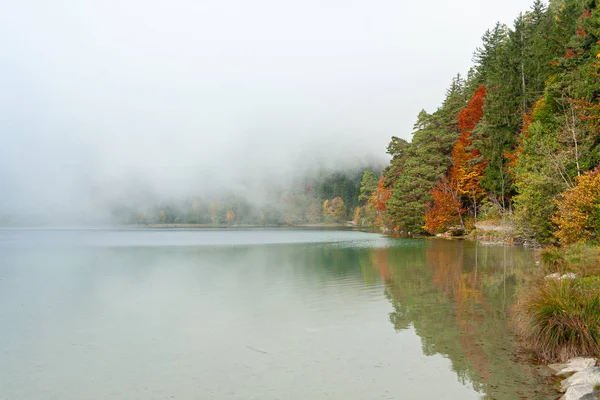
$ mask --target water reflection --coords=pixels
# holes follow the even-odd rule
[[[544,378],[538,369],[514,360],[516,350],[509,318],[509,307],[513,300],[517,283],[525,270],[533,264],[533,254],[525,249],[494,246],[482,246],[476,243],[463,241],[430,240],[426,242],[424,250],[417,242],[412,248],[407,246],[377,249],[371,252],[370,261],[372,267],[385,283],[385,293],[394,308],[389,319],[397,331],[412,328],[421,338],[423,352],[428,355],[439,353],[451,360],[453,369],[462,383],[469,383],[478,391],[492,399],[515,398],[554,398],[552,391],[544,386]],[[371,280],[370,274],[366,273],[363,279]]]

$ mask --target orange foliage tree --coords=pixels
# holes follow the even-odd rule
[[[374,225],[380,227],[384,227],[387,223],[386,217],[387,203],[391,197],[392,193],[391,189],[385,186],[385,179],[383,175],[382,175],[379,180],[377,187],[372,193],[367,206],[375,210]]]
[[[472,135],[472,131],[483,116],[483,107],[486,94],[486,88],[484,84],[477,89],[468,104],[459,114],[457,121],[461,134],[452,151],[453,165],[450,170],[450,181],[456,182],[458,192],[470,200],[475,220],[477,220],[477,211],[478,203],[485,194],[483,189],[480,184],[480,179],[483,175],[486,165],[484,161],[481,161],[481,155],[480,150],[473,146]]]

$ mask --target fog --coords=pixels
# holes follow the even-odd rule
[[[167,195],[175,198],[234,188],[255,194],[271,183],[281,183],[310,169],[325,167],[335,168],[386,161],[385,148],[392,135],[409,139],[419,109],[435,110],[454,74],[468,72],[472,53],[480,43],[480,36],[498,20],[508,24],[531,5],[529,0],[488,1],[482,0],[416,2],[385,0],[309,0],[297,1],[253,0],[163,1],[71,0],[44,1],[22,0],[3,3],[0,15],[0,215],[18,216],[34,215],[37,220],[90,220],[103,214],[103,204],[114,200]]]

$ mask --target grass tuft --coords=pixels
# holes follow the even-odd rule
[[[544,250],[540,256],[542,266],[534,277],[521,288],[515,307],[515,313],[517,330],[527,345],[546,362],[564,361],[577,356],[600,356],[600,265],[598,256],[600,249],[580,246],[560,251],[556,249]],[[545,279],[545,274],[553,272],[573,272],[578,275],[578,279]]]

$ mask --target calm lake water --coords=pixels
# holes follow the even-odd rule
[[[223,230],[0,230],[0,399],[286,399],[556,399],[534,367],[514,361],[515,345],[507,315],[518,282],[533,262],[532,253],[526,249],[478,245],[474,242],[418,239],[390,239],[380,235],[351,231],[263,229]]]

